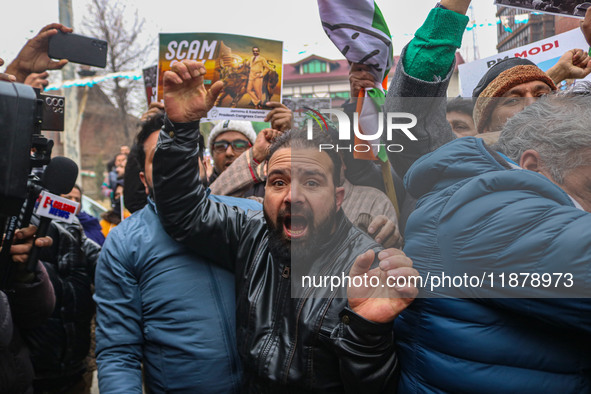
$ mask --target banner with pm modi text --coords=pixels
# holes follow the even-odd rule
[[[472,97],[472,92],[484,74],[493,66],[500,61],[512,57],[519,57],[529,59],[545,72],[556,64],[562,55],[569,50],[574,49],[582,49],[587,52],[588,46],[583,35],[579,29],[576,29],[560,34],[526,45],[471,62],[458,65],[462,97]],[[590,80],[591,76],[587,76],[584,80]]]

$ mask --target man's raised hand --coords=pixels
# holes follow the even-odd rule
[[[591,62],[588,54],[583,49],[572,49],[565,52],[554,66],[547,71],[548,76],[557,84],[566,79],[577,79],[584,78],[591,73]]]
[[[163,103],[157,101],[153,101],[149,106],[148,110],[144,113],[142,115],[140,119],[141,122],[145,122],[158,115],[165,110],[164,105]]]
[[[419,277],[418,272],[412,268],[412,262],[402,251],[395,249],[386,249],[377,254],[380,261],[379,267],[370,270],[375,254],[371,249],[357,258],[349,274],[350,280],[350,285],[347,292],[349,305],[352,310],[365,319],[379,323],[385,323],[393,321],[414,299],[418,292],[411,277]],[[356,287],[355,284],[363,284]]]
[[[34,88],[39,88],[42,92],[49,83],[48,79],[49,75],[49,74],[46,70],[45,72],[39,73],[32,73],[28,75],[25,79],[24,84],[31,86]]]
[[[16,82],[16,77],[13,75],[6,73],[0,73],[0,81]],[[4,60],[0,58],[0,65],[1,67],[4,63]]]
[[[206,90],[204,84],[204,77],[206,70],[203,64],[192,60],[185,60],[173,64],[171,71],[165,71],[163,78],[164,86],[163,90],[165,111],[170,121],[183,123],[195,121],[207,116],[207,114],[213,106],[218,95],[223,87],[223,81],[218,81],[211,86],[209,90]]]
[[[280,131],[268,128],[260,131],[256,139],[255,143],[253,147],[253,157],[256,161],[260,163],[266,160],[269,149],[272,143],[278,137],[282,134]]]
[[[266,116],[264,120],[271,123],[271,128],[282,132],[291,129],[293,124],[293,113],[288,107],[283,104],[279,102],[268,102],[264,105],[272,109]]]
[[[353,63],[350,67],[349,72],[349,79],[351,94],[351,98],[357,98],[361,89],[370,89],[375,87],[375,77],[371,74],[369,66],[357,63]]]
[[[391,219],[384,215],[375,216],[368,227],[368,234],[372,236],[376,242],[386,248],[397,247],[401,246],[403,240],[398,228],[397,218]]]
[[[58,30],[64,33],[71,33],[72,29],[61,24],[57,23],[52,23],[42,28],[38,34],[28,41],[11,64],[7,67],[6,72],[16,76],[18,82],[25,82],[26,77],[32,73],[42,73],[47,70],[61,69],[64,65],[68,63],[68,60],[64,59],[57,61],[52,60],[48,55],[49,38],[58,33]]]

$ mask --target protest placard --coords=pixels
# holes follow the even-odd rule
[[[152,102],[157,100],[157,79],[158,75],[157,70],[159,66],[156,65],[143,69],[143,77],[146,94],[148,107]]]
[[[237,119],[255,121],[263,121],[268,110],[263,107],[267,101],[281,101],[282,75],[283,42],[253,37],[216,33],[161,33],[159,47],[158,78],[158,99],[162,101],[163,95],[162,77],[165,71],[170,70],[173,64],[184,59],[196,60],[202,62],[206,68],[205,81],[206,89],[219,80],[223,81],[224,86],[213,109],[208,113],[208,119]]]
[[[464,97],[471,97],[473,90],[487,70],[499,61],[512,57],[519,57],[529,59],[544,71],[546,71],[556,64],[560,57],[568,50],[580,48],[586,51],[588,46],[583,35],[579,29],[575,29],[570,31],[557,35],[520,47],[513,49],[485,58],[459,65],[459,73],[461,88],[461,95]]]

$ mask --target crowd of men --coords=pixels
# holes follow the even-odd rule
[[[144,115],[132,148],[117,154],[103,185],[120,220],[104,232],[97,220],[80,211],[72,225],[53,221],[48,236],[33,240],[34,225],[18,230],[11,252],[15,268],[8,287],[0,292],[0,393],[89,393],[92,379],[91,333],[96,332],[96,362],[101,393],[251,393],[512,392],[577,393],[591,391],[590,289],[591,237],[591,84],[579,81],[561,91],[558,83],[583,78],[591,73],[591,59],[585,49],[569,50],[546,73],[528,59],[510,58],[495,64],[483,75],[470,98],[447,99],[446,94],[465,27],[470,0],[441,0],[402,52],[383,107],[385,113],[410,113],[416,117],[412,141],[403,133],[383,133],[381,143],[403,145],[403,151],[387,152],[389,165],[356,159],[352,150],[318,148],[339,145],[339,130],[328,120],[308,122],[309,127],[294,125],[291,111],[280,102],[262,102],[255,81],[248,86],[256,106],[268,108],[269,127],[256,133],[250,121],[218,121],[206,142],[199,128],[223,88],[220,81],[205,89],[205,66],[189,59],[176,63],[163,76],[164,103],[153,103]],[[28,42],[0,79],[12,83],[48,84],[46,70],[62,68],[66,61],[50,61],[45,52],[48,36],[71,29],[53,23]],[[379,83],[365,64],[350,64],[351,97]],[[28,272],[25,267],[33,242],[43,250],[34,272]],[[582,34],[591,46],[591,10],[581,23]],[[64,196],[80,203],[83,191],[78,185]],[[357,104],[351,99],[344,111],[353,112]],[[122,215],[121,196],[131,215]],[[261,61],[257,50],[250,62]],[[96,306],[96,331],[91,328]],[[210,150],[213,166],[205,157]]]

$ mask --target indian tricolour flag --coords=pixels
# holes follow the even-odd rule
[[[376,86],[364,92],[364,100],[358,100],[366,104],[358,107],[360,132],[369,135],[375,134],[378,126],[378,117],[385,94],[384,89],[388,73],[393,64],[393,50],[390,32],[383,16],[374,0],[318,0],[321,21],[326,34],[348,60],[353,63],[363,64],[370,67],[371,73],[375,76]],[[375,149],[369,159],[377,158],[386,162],[386,153],[382,146],[379,150]],[[378,144],[380,141],[360,141],[356,139],[355,143]]]

